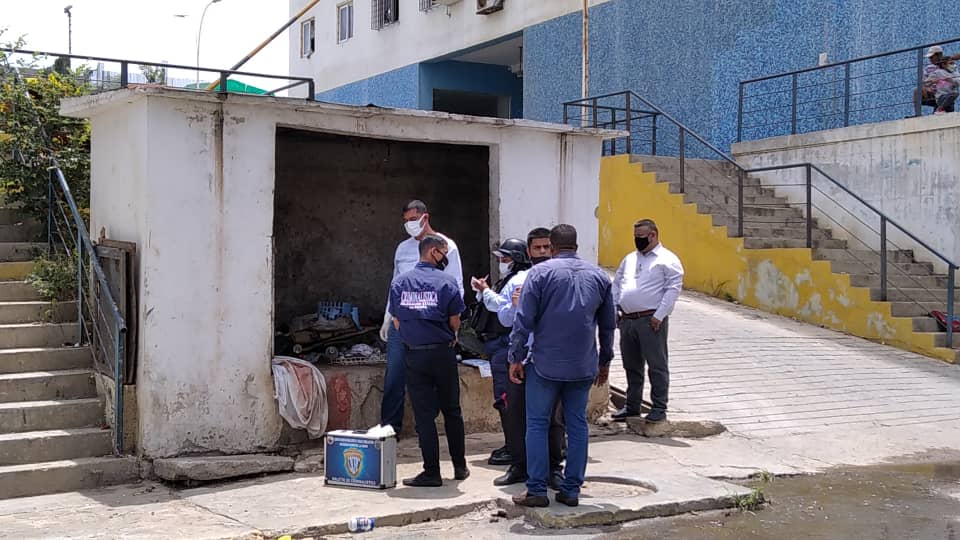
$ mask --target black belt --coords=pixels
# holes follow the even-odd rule
[[[621,315],[621,319],[638,319],[651,316],[655,314],[656,310],[648,310],[644,311],[630,313],[625,313]]]
[[[446,348],[450,348],[454,345],[451,343],[439,343],[437,344],[431,344],[425,345],[411,346],[407,345],[406,349],[410,351],[419,351],[434,350]]]

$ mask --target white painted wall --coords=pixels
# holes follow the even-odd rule
[[[270,366],[273,326],[272,243],[275,131],[280,126],[370,137],[461,144],[480,144],[491,146],[491,236],[522,236],[534,226],[571,223],[579,229],[582,256],[597,260],[600,135],[567,127],[524,121],[464,117],[424,111],[392,111],[269,98],[231,95],[222,102],[215,95],[151,88],[64,100],[63,114],[91,118],[93,133],[92,213],[95,230],[104,226],[109,237],[137,242],[140,247],[140,335],[138,383],[139,447],[148,458],[202,451],[248,452],[274,448],[282,424],[274,401]]]
[[[811,161],[853,192],[897,222],[914,235],[955,262],[960,261],[960,114],[947,114],[857,126],[833,130],[740,143],[733,146],[733,152],[739,163],[750,168]],[[852,249],[864,249],[855,237],[869,242],[873,248],[878,246],[879,221],[875,214],[838,188],[814,174],[814,184],[830,197],[815,192],[813,201],[823,211],[815,211],[822,224],[832,228],[835,237],[846,238]],[[888,226],[889,238],[901,248],[914,249],[918,259],[936,264],[942,272],[947,267],[915,241]],[[771,173],[760,176],[765,184],[803,183],[800,171],[793,174]],[[777,192],[798,203],[805,201],[804,187],[776,187]]]
[[[489,15],[476,15],[476,0],[463,0],[449,7],[439,6],[428,12],[419,12],[419,0],[400,0],[399,21],[378,31],[371,29],[371,0],[354,0],[354,36],[345,42],[337,44],[337,6],[343,4],[343,0],[323,0],[302,19],[314,17],[316,21],[316,52],[311,58],[302,58],[300,52],[300,24],[290,31],[290,74],[314,78],[319,92],[405,66],[459,51],[516,33],[527,27],[582,9],[582,0],[507,0],[502,11]],[[308,4],[309,0],[289,0],[292,16]],[[591,7],[610,0],[590,0]]]

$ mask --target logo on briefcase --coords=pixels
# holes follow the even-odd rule
[[[350,477],[356,479],[361,474],[363,467],[363,462],[364,454],[361,450],[354,448],[349,448],[343,451],[344,464],[346,471]]]

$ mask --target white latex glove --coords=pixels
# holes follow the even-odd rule
[[[388,340],[389,330],[392,324],[392,317],[389,312],[385,312],[382,326],[379,334],[382,341],[386,343]]]

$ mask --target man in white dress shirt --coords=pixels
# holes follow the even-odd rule
[[[628,385],[625,406],[613,415],[614,421],[625,421],[626,417],[639,416],[643,391],[645,366],[649,372],[652,408],[646,419],[649,423],[666,420],[669,382],[668,355],[668,319],[682,290],[683,268],[679,258],[660,243],[658,228],[652,220],[645,219],[634,223],[635,250],[622,259],[613,282],[612,293],[618,312],[622,362],[626,372]]]
[[[452,239],[433,230],[430,224],[430,215],[424,202],[415,199],[402,208],[402,216],[404,227],[410,238],[400,242],[396,250],[394,260],[393,279],[413,269],[420,260],[419,241],[428,235],[436,235],[446,240],[448,264],[440,270],[454,277],[463,298],[463,277],[461,261],[457,245]],[[381,408],[381,425],[391,425],[398,434],[402,429],[405,390],[404,361],[405,348],[398,331],[393,327],[389,299],[380,333],[381,339],[387,343],[387,364]]]

